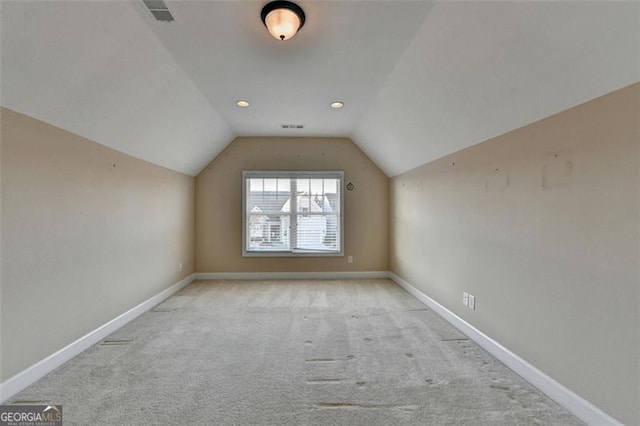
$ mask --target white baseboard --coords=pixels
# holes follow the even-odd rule
[[[588,425],[599,426],[611,425],[616,426],[622,426],[621,422],[610,416],[597,407],[556,381],[473,326],[392,272],[389,272],[389,278],[395,282],[420,301],[437,313],[447,321],[512,370]]]
[[[621,423],[512,352],[392,272],[384,271],[346,271],[342,272],[263,272],[241,273],[194,273],[124,313],[0,384],[0,404],[6,400],[98,342],[137,317],[160,303],[196,279],[201,280],[271,280],[294,279],[366,279],[389,278],[399,285],[515,372],[587,424],[597,426],[621,426]]]
[[[85,335],[5,381],[0,384],[0,404],[74,357],[102,340],[115,331],[163,301],[196,279],[196,274],[192,274],[173,285]]]
[[[198,273],[196,275],[198,280],[280,280],[303,279],[323,279],[327,280],[334,279],[366,279],[389,278],[389,271],[337,271],[335,272],[242,272],[238,273],[234,272],[220,272]]]

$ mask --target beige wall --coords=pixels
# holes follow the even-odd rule
[[[2,381],[195,271],[220,272],[392,270],[519,355],[623,422],[640,425],[640,336],[639,332],[640,276],[639,140],[640,85],[633,86],[431,163],[392,179],[389,191],[389,179],[348,139],[308,138],[237,138],[194,179],[124,155],[65,131],[5,109],[1,109],[1,201],[2,263],[0,296],[1,376]],[[345,193],[345,254],[356,257],[352,265],[343,257],[313,258],[242,258],[241,253],[241,170],[345,170],[345,182],[353,182],[356,190]],[[477,311],[470,311],[461,305],[463,290],[476,295]],[[390,204],[392,233],[388,236]],[[184,272],[178,272],[178,262],[184,262]]]
[[[3,108],[0,115],[1,123],[2,271],[1,310],[2,349],[1,380],[8,378],[192,273],[194,260],[194,179],[136,159],[47,124]],[[178,262],[183,262],[183,272],[178,271]]]
[[[389,180],[363,153],[354,143],[347,139],[325,138],[237,138],[196,177],[196,271],[201,272],[341,271],[388,270],[388,212]],[[242,181],[242,170],[344,170],[346,182],[352,182],[355,186],[354,191],[344,191],[345,228],[344,257],[272,257],[268,258],[242,257]],[[354,256],[354,264],[347,264],[348,255]]]
[[[423,166],[395,178],[391,181],[391,269],[440,303],[580,395],[626,424],[640,424],[639,365],[640,350],[639,304],[639,193],[638,148],[640,141],[640,83]],[[462,291],[476,295],[475,312],[462,306]]]

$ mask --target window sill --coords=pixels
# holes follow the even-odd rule
[[[314,251],[296,250],[294,251],[263,251],[259,252],[253,251],[244,251],[242,254],[243,257],[344,257],[344,252],[320,252]]]

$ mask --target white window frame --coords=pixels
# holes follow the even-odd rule
[[[344,256],[344,171],[272,171],[246,170],[242,172],[242,257],[335,257]],[[269,179],[282,178],[295,179],[316,178],[337,179],[338,183],[340,204],[340,209],[338,213],[339,219],[339,251],[330,251],[322,252],[297,249],[278,251],[252,251],[247,249],[248,227],[249,225],[247,211],[247,181],[252,178],[262,178]],[[291,207],[291,219],[290,223],[295,223],[294,219],[297,215],[304,216],[303,212],[295,212],[295,198]],[[289,233],[289,238],[293,240],[295,233],[293,228]]]

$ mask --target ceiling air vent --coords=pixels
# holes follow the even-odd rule
[[[304,128],[304,124],[283,124],[280,126],[284,129],[302,129]]]
[[[170,22],[174,21],[174,19],[163,0],[143,0],[144,3],[150,11],[156,20],[163,22]]]

